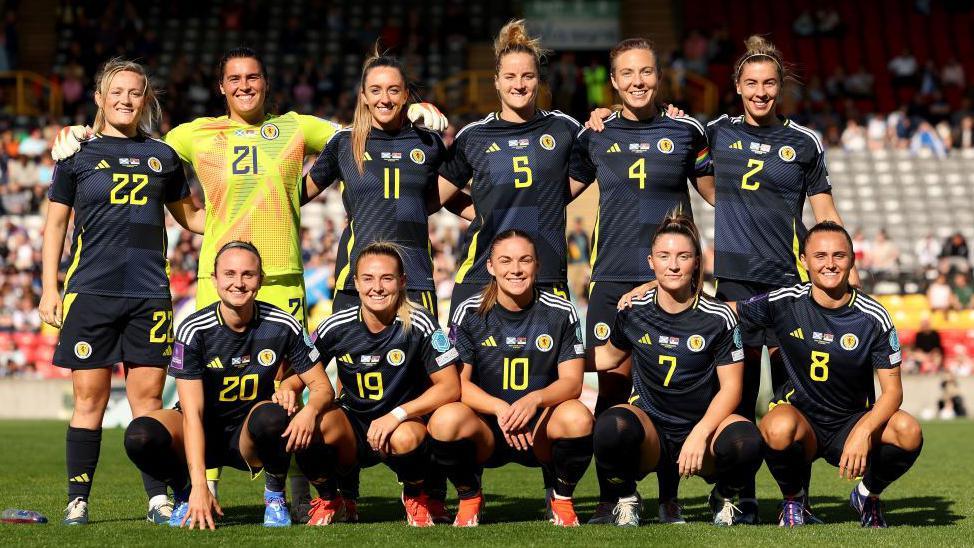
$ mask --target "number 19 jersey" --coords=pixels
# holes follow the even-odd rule
[[[742,117],[731,118],[725,115],[707,124],[707,134],[715,169],[716,203],[714,235],[715,259],[715,276],[719,279],[728,279],[784,286],[807,280],[807,274],[799,259],[806,230],[802,220],[802,213],[806,197],[831,191],[825,160],[825,152],[820,140],[812,131],[784,118],[780,125],[761,127],[749,125]]]
[[[461,262],[456,275],[456,283],[486,283],[491,279],[486,267],[490,245],[497,234],[512,229],[523,230],[534,239],[540,264],[537,283],[564,283],[567,276],[566,251],[566,207],[569,201],[568,168],[573,143],[581,126],[576,120],[560,112],[538,110],[534,118],[523,123],[506,122],[495,113],[460,129],[439,174],[461,189],[472,180],[472,197],[476,217],[467,231],[469,237],[461,254]]]

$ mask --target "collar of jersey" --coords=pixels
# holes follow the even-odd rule
[[[671,313],[663,309],[658,302],[658,297],[659,289],[656,288],[648,295],[650,300],[661,313],[674,317],[679,316],[691,310],[696,309],[700,299],[699,292],[695,297],[690,307],[677,313]]]
[[[533,298],[528,306],[518,311],[512,311],[503,307],[498,301],[493,308],[501,316],[513,319],[519,319],[523,317],[532,310],[539,299],[539,291],[536,287],[533,291]]]
[[[536,108],[533,117],[523,122],[513,122],[505,120],[501,117],[501,111],[494,112],[495,121],[500,125],[510,127],[517,127],[526,126],[535,122],[544,116],[540,108]]]
[[[259,314],[258,302],[255,299],[254,304],[254,312],[250,321],[244,331],[240,332],[234,330],[228,326],[222,317],[221,308],[221,302],[218,301],[215,306],[215,312],[219,325],[228,332],[232,333],[238,336],[246,334],[248,330],[256,324]]]
[[[845,313],[848,309],[852,308],[858,297],[858,292],[855,288],[851,288],[851,298],[847,304],[836,308],[827,308],[816,301],[812,293],[812,284],[809,284],[807,295],[813,306],[827,314],[840,314]]]
[[[749,124],[742,115],[740,125],[748,131],[763,132],[770,132],[782,127],[787,127],[791,124],[791,120],[782,115],[777,115],[778,120],[781,122],[781,126],[760,126]]]
[[[269,121],[274,118],[280,117],[278,115],[270,113],[265,113],[265,117],[260,123],[256,124],[248,124],[237,121],[230,118],[229,115],[223,115],[217,118],[219,120],[224,120],[229,124],[243,128],[257,128],[262,126]]]

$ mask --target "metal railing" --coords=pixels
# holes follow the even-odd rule
[[[6,98],[3,102],[13,108],[9,114],[29,116],[48,115],[56,117],[62,115],[63,105],[61,90],[59,84],[36,73],[28,71],[10,71],[8,72],[0,72],[0,89]]]

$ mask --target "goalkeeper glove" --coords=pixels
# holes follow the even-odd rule
[[[92,128],[85,126],[76,125],[62,128],[56,137],[53,144],[51,153],[53,160],[58,161],[71,157],[80,150],[82,141],[89,139],[93,134]]]
[[[409,106],[407,113],[408,119],[413,123],[424,127],[433,131],[442,132],[448,125],[448,120],[432,103],[414,103]]]

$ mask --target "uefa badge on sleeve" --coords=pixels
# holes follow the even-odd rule
[[[441,329],[437,329],[431,336],[431,344],[436,351],[440,352],[444,352],[448,350],[450,346],[450,341],[446,334]]]

